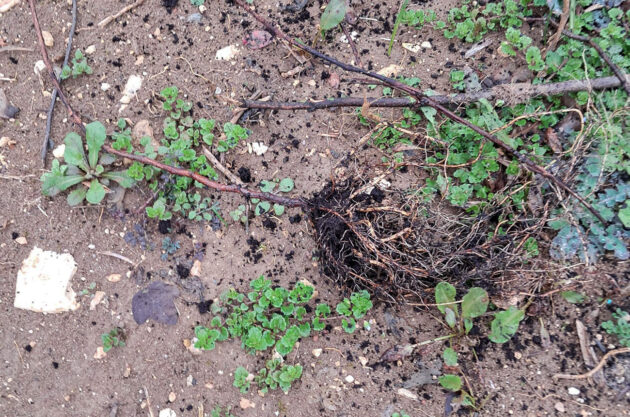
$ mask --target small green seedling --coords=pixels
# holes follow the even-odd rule
[[[71,75],[73,79],[84,74],[89,75],[93,73],[92,69],[87,63],[87,59],[80,50],[75,50],[75,56],[71,59],[72,67],[66,64],[63,68],[60,76],[62,80],[68,79]]]
[[[287,193],[291,192],[295,186],[294,181],[288,177],[281,180],[275,179],[271,181],[263,180],[260,184],[260,190],[264,192],[271,193],[277,188],[277,192]],[[258,199],[251,199],[252,203],[256,205],[254,209],[254,215],[259,216],[268,212],[272,209],[271,203],[266,201],[262,201]],[[274,203],[273,206],[273,213],[277,216],[281,216],[285,211],[285,206],[280,204]]]
[[[210,417],[237,417],[231,413],[231,407],[229,407],[225,408],[225,410],[220,406],[216,406],[211,410]]]
[[[92,122],[86,126],[86,139],[88,151],[86,156],[83,141],[79,135],[73,132],[69,133],[64,139],[65,147],[64,155],[65,165],[61,165],[57,159],[53,160],[51,171],[41,175],[42,191],[44,195],[52,197],[80,183],[84,184],[71,192],[67,198],[68,205],[75,206],[86,200],[91,204],[99,204],[106,195],[106,187],[110,186],[110,181],[114,181],[124,188],[129,188],[134,184],[134,180],[128,175],[127,171],[105,171],[105,167],[112,165],[115,159],[112,155],[100,152],[106,137],[105,127],[99,122]]]
[[[208,326],[196,326],[194,347],[205,350],[213,350],[218,342],[226,341],[230,338],[239,339],[243,349],[250,353],[275,351],[279,356],[284,357],[291,353],[299,340],[310,336],[313,331],[323,331],[332,310],[330,306],[322,303],[307,310],[307,305],[313,296],[314,288],[300,281],[290,290],[283,287],[272,287],[272,281],[261,276],[250,282],[250,292],[244,293],[231,289],[221,295],[220,301],[212,304],[213,316]],[[275,389],[279,387],[286,392],[293,381],[300,378],[302,369],[299,365],[289,366],[278,360],[267,361],[267,367],[258,371],[255,382],[261,390]],[[337,305],[336,310],[341,316],[343,329],[351,333],[356,329],[355,319],[363,318],[372,305],[368,292],[352,293],[349,299],[345,299]],[[236,370],[233,384],[243,392],[248,390],[253,379],[245,369],[241,367]]]
[[[617,336],[619,340],[619,344],[626,347],[630,347],[630,314],[624,311],[619,308],[617,308],[615,313],[611,314],[613,318],[616,319],[616,323],[611,320],[602,323],[602,328],[605,329],[608,334]]]
[[[117,327],[113,329],[108,333],[101,334],[101,338],[103,345],[103,351],[107,352],[114,347],[124,347],[125,345],[124,339],[125,337],[123,329]]]

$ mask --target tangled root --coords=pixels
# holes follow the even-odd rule
[[[367,289],[381,298],[398,301],[403,297],[422,297],[422,291],[440,281],[448,281],[455,284],[471,283],[491,288],[493,279],[517,258],[512,253],[516,242],[508,236],[490,239],[488,232],[493,215],[487,212],[475,217],[465,215],[461,212],[454,212],[444,204],[423,202],[418,196],[401,191],[388,191],[387,195],[379,189],[351,179],[339,184],[329,184],[311,200],[312,208],[311,215],[320,252],[320,263],[322,272],[348,290]]]

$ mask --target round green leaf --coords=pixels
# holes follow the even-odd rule
[[[277,216],[281,216],[285,211],[285,207],[284,205],[274,204],[273,206],[274,212],[276,215]]]
[[[499,312],[495,314],[495,317],[491,324],[491,333],[488,335],[489,339],[495,343],[505,343],[515,334],[518,329],[520,322],[524,317],[524,312],[511,306],[508,310]]]
[[[468,293],[463,297],[462,302],[462,316],[465,318],[474,318],[480,316],[486,312],[489,301],[488,295],[486,291],[477,287],[475,287],[470,289]]]
[[[457,366],[457,356],[458,356],[454,349],[453,349],[449,347],[445,349],[443,353],[443,357],[444,363],[448,366]]]
[[[436,285],[435,290],[435,298],[437,304],[442,304],[451,303],[455,301],[456,291],[455,286],[445,282],[441,282]],[[450,305],[438,305],[437,308],[444,314],[447,307],[455,312],[456,306]]]
[[[279,191],[282,192],[289,192],[294,189],[294,181],[290,178],[285,178],[280,181],[279,186]]]
[[[98,204],[102,201],[105,196],[105,190],[103,186],[95,179],[93,179],[90,185],[90,187],[85,196],[88,202],[92,204]]]
[[[320,28],[325,31],[332,29],[339,25],[345,17],[347,7],[346,0],[330,0],[323,13],[321,17],[320,24]]]
[[[439,377],[439,382],[442,387],[448,390],[455,392],[460,390],[462,385],[461,377],[450,374],[446,374],[448,375],[443,375]]]

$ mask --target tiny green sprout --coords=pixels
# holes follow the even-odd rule
[[[617,308],[615,313],[612,313],[612,318],[617,320],[616,321],[610,320],[602,323],[602,327],[608,334],[617,336],[619,340],[619,344],[626,347],[630,347],[630,314],[624,311],[619,308]]]
[[[249,372],[244,367],[240,366],[234,371],[234,380],[233,385],[240,390],[241,393],[245,393],[249,390],[251,383],[249,376]]]
[[[249,135],[249,131],[245,128],[237,124],[229,123],[229,122],[224,124],[223,129],[227,139],[219,141],[217,148],[219,152],[223,153],[237,146],[240,141],[246,139]]]
[[[106,171],[105,167],[113,164],[115,159],[112,155],[100,152],[106,137],[105,127],[99,122],[92,122],[86,126],[86,140],[88,152],[86,156],[83,139],[73,131],[65,137],[64,165],[61,165],[57,159],[53,159],[51,171],[41,175],[42,191],[44,195],[52,197],[80,183],[89,185],[81,186],[70,193],[67,198],[68,205],[75,206],[86,200],[91,204],[99,204],[104,198],[111,181],[115,182],[126,189],[134,185],[134,180],[128,175],[127,171]]]
[[[101,339],[103,344],[103,351],[107,352],[114,347],[124,347],[125,345],[124,340],[125,336],[122,328],[116,327],[109,332],[101,335]]]
[[[408,414],[401,410],[400,412],[395,412],[390,416],[393,417],[411,417]]]
[[[89,75],[93,73],[92,69],[87,63],[87,59],[80,50],[76,50],[74,56],[71,61],[72,67],[65,65],[62,69],[60,77],[63,80],[70,78],[70,77],[75,78],[80,75],[84,74]]]

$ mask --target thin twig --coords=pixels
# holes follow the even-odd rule
[[[73,109],[63,91],[58,80],[47,52],[41,29],[37,15],[34,0],[29,0],[30,7],[32,15],[32,19],[38,40],[41,55],[49,74],[49,76],[55,87],[62,102],[65,106],[73,122],[85,133],[85,128],[78,113]]]
[[[323,60],[350,72],[355,72],[384,82],[390,86],[409,95],[418,101],[419,105],[430,106],[453,121],[462,124],[496,145],[517,159],[519,163],[532,172],[545,178],[574,197],[596,217],[604,225],[608,224],[604,218],[593,208],[591,204],[560,179],[543,168],[533,162],[525,155],[510,146],[498,138],[451,111],[424,94],[421,90],[407,85],[401,82],[383,75],[362,69],[353,65],[347,64],[326,55],[307,45],[290,38],[280,29],[275,25],[269,23],[242,0],[233,1],[246,11],[255,19],[265,26],[267,30],[279,38],[284,39],[293,45]]]
[[[122,255],[113,252],[107,251],[103,251],[105,252],[97,252],[100,254],[116,258],[123,261],[128,263],[134,266],[134,267],[138,265],[130,259]]]
[[[220,162],[212,153],[208,148],[204,146],[203,148],[203,152],[206,157],[213,166],[227,177],[228,180],[234,184],[237,184],[243,186],[244,184],[239,177],[238,177],[230,171],[222,164]]]
[[[104,19],[100,22],[98,23],[98,27],[101,28],[105,27],[107,25],[112,21],[116,19],[134,8],[139,6],[140,5],[145,1],[143,0],[137,0],[136,2],[123,8],[119,12]]]
[[[610,357],[625,353],[630,353],[630,348],[626,347],[610,351],[604,355],[600,361],[597,366],[596,366],[588,372],[583,374],[574,375],[570,374],[554,374],[552,379],[569,379],[574,380],[590,378],[602,368]]]
[[[240,194],[249,199],[255,198],[283,205],[287,207],[299,207],[304,208],[308,207],[308,203],[304,199],[289,198],[270,193],[264,192],[252,191],[237,184],[231,185],[221,184],[199,174],[183,168],[174,167],[144,156],[132,154],[112,148],[110,145],[103,145],[103,150],[109,153],[145,164],[154,166],[171,174],[187,177],[192,179],[208,187],[221,192],[227,192]]]
[[[609,76],[590,80],[572,80],[555,83],[541,84],[520,83],[499,85],[482,91],[470,93],[462,93],[454,95],[439,95],[430,97],[436,102],[445,105],[460,105],[478,101],[482,99],[491,100],[508,97],[508,101],[515,104],[521,102],[527,101],[534,97],[558,95],[575,92],[593,90],[602,90],[623,86],[617,76]],[[312,111],[322,109],[341,107],[361,107],[366,100],[370,107],[383,107],[387,108],[402,107],[412,107],[419,105],[417,101],[410,97],[395,98],[387,97],[345,97],[315,101],[291,102],[277,102],[244,100],[238,105],[245,108],[280,110],[305,110]]]
[[[58,89],[56,87],[53,91],[50,104],[48,109],[45,134],[41,149],[41,156],[42,162],[45,162],[46,155],[48,150],[53,148],[54,144],[50,138],[54,109],[58,93]],[[72,5],[72,22],[69,34],[68,40],[63,63],[64,68],[68,63],[77,21],[77,0],[73,0]],[[59,76],[58,80],[61,84],[61,79]]]
[[[544,54],[546,55],[548,51],[554,51],[558,42],[559,42],[562,33],[566,26],[566,24],[569,18],[570,10],[570,4],[571,0],[563,0],[563,7],[561,16],[559,24],[557,26],[557,30],[555,34],[549,39],[549,46]]]
[[[19,51],[28,52],[32,52],[35,51],[31,48],[22,47],[14,46],[6,46],[0,48],[0,53],[5,52],[14,52]]]
[[[360,57],[355,43],[351,36],[351,34],[347,28],[346,22],[342,22],[341,25],[342,30],[352,50],[355,57],[356,62],[356,66],[363,67]]]

